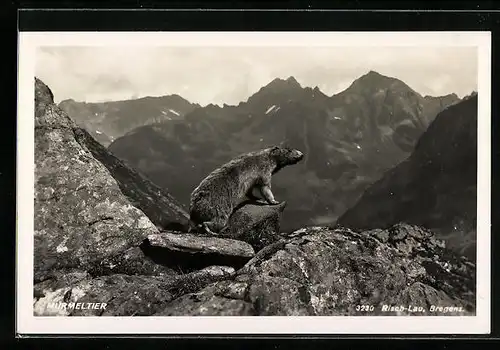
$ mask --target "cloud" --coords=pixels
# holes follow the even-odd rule
[[[474,47],[369,47],[191,47],[149,47],[145,48],[119,47],[42,47],[37,52],[36,74],[51,87],[57,101],[70,98],[82,101],[98,101],[128,99],[134,97],[166,95],[176,93],[191,101],[205,105],[211,103],[237,104],[277,77],[286,78],[293,75],[303,86],[317,86],[328,95],[337,93],[349,86],[352,81],[371,70],[400,79],[423,95],[442,95],[453,93],[463,96],[477,89],[477,53]]]

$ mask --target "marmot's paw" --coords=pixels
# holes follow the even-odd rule
[[[276,205],[280,204],[280,202],[275,200],[269,203],[272,205]]]

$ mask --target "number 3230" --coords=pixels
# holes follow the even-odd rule
[[[375,311],[374,310],[374,306],[372,305],[356,305],[356,311],[367,312]]]

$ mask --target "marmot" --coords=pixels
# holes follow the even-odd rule
[[[271,177],[285,166],[298,163],[303,157],[303,153],[298,150],[280,146],[275,146],[268,148],[240,155],[209,174],[192,192],[190,200],[190,231],[194,228],[201,229],[210,234],[217,235],[226,225],[228,220],[234,209],[244,202],[258,198],[251,192],[256,188],[268,204],[280,204],[275,199],[271,190]]]

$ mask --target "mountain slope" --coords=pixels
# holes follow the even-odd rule
[[[208,173],[236,155],[283,142],[304,152],[306,157],[301,163],[282,170],[273,181],[273,191],[278,199],[289,201],[284,217],[284,231],[308,224],[331,224],[358,199],[368,185],[379,179],[383,172],[405,159],[433,116],[433,111],[458,100],[457,96],[429,99],[421,96],[399,80],[371,72],[357,80],[343,93],[329,97],[316,88],[304,88],[292,77],[274,80],[239,105],[222,107],[211,105],[196,109],[182,119],[165,121],[135,129],[112,143],[109,148],[114,154],[143,173],[154,182],[168,189],[178,200],[187,205],[190,193]]]
[[[477,94],[448,108],[440,113],[422,136],[411,156],[406,160],[384,174],[382,178],[367,189],[359,201],[337,221],[341,225],[358,229],[383,228],[403,221],[432,229],[448,240],[449,245],[472,258],[475,258],[475,244],[477,172]]]
[[[177,95],[170,95],[158,97],[145,97],[140,99],[97,103],[77,102],[73,100],[64,100],[59,103],[59,107],[71,116],[77,124],[85,129],[104,146],[108,145],[114,140],[134,128],[166,120],[172,120],[179,119],[199,106],[191,103]]]

